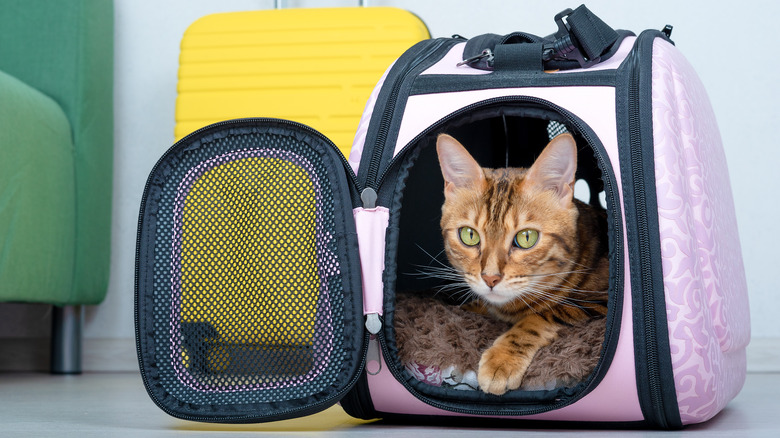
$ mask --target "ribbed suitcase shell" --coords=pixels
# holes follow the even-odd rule
[[[218,121],[243,117],[273,117],[296,121],[312,127],[326,135],[347,154],[366,101],[374,86],[387,66],[414,43],[429,37],[428,29],[419,18],[404,10],[386,7],[354,8],[279,9],[213,14],[198,19],[185,32],[181,44],[175,135],[176,140],[202,127]]]

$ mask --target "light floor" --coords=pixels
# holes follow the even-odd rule
[[[708,423],[689,427],[681,432],[625,431],[546,429],[527,429],[521,434],[518,430],[478,428],[452,428],[390,425],[379,422],[371,423],[353,419],[336,407],[304,419],[257,425],[218,425],[187,422],[170,417],[154,405],[145,392],[139,375],[135,373],[89,373],[78,376],[52,376],[45,374],[30,374],[0,373],[0,437],[91,437],[224,436],[245,433],[269,432],[273,435],[316,436],[334,437],[353,436],[392,438],[489,436],[495,438],[506,436],[573,436],[582,437],[611,435],[618,436],[640,436],[659,434],[669,437],[682,435],[744,437],[780,437],[780,374],[749,374],[744,388],[737,398],[730,403],[724,411]]]

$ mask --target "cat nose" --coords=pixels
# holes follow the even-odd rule
[[[501,281],[502,277],[501,275],[492,275],[484,274],[484,272],[481,276],[487,285],[491,288],[495,287],[500,281]]]

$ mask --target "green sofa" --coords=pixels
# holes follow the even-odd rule
[[[2,0],[0,11],[0,243],[0,302],[53,303],[52,371],[56,373],[80,373],[82,305],[100,304],[106,294],[109,274],[113,149],[113,3],[109,0]]]

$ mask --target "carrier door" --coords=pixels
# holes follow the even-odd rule
[[[151,397],[165,412],[183,419],[213,422],[263,422],[311,414],[335,404],[354,383],[363,367],[367,341],[363,326],[359,255],[352,211],[353,199],[357,198],[353,175],[333,143],[304,125],[271,119],[246,119],[212,125],[181,140],[163,156],[148,178],[140,214],[136,269],[136,325],[139,360],[144,382]]]

